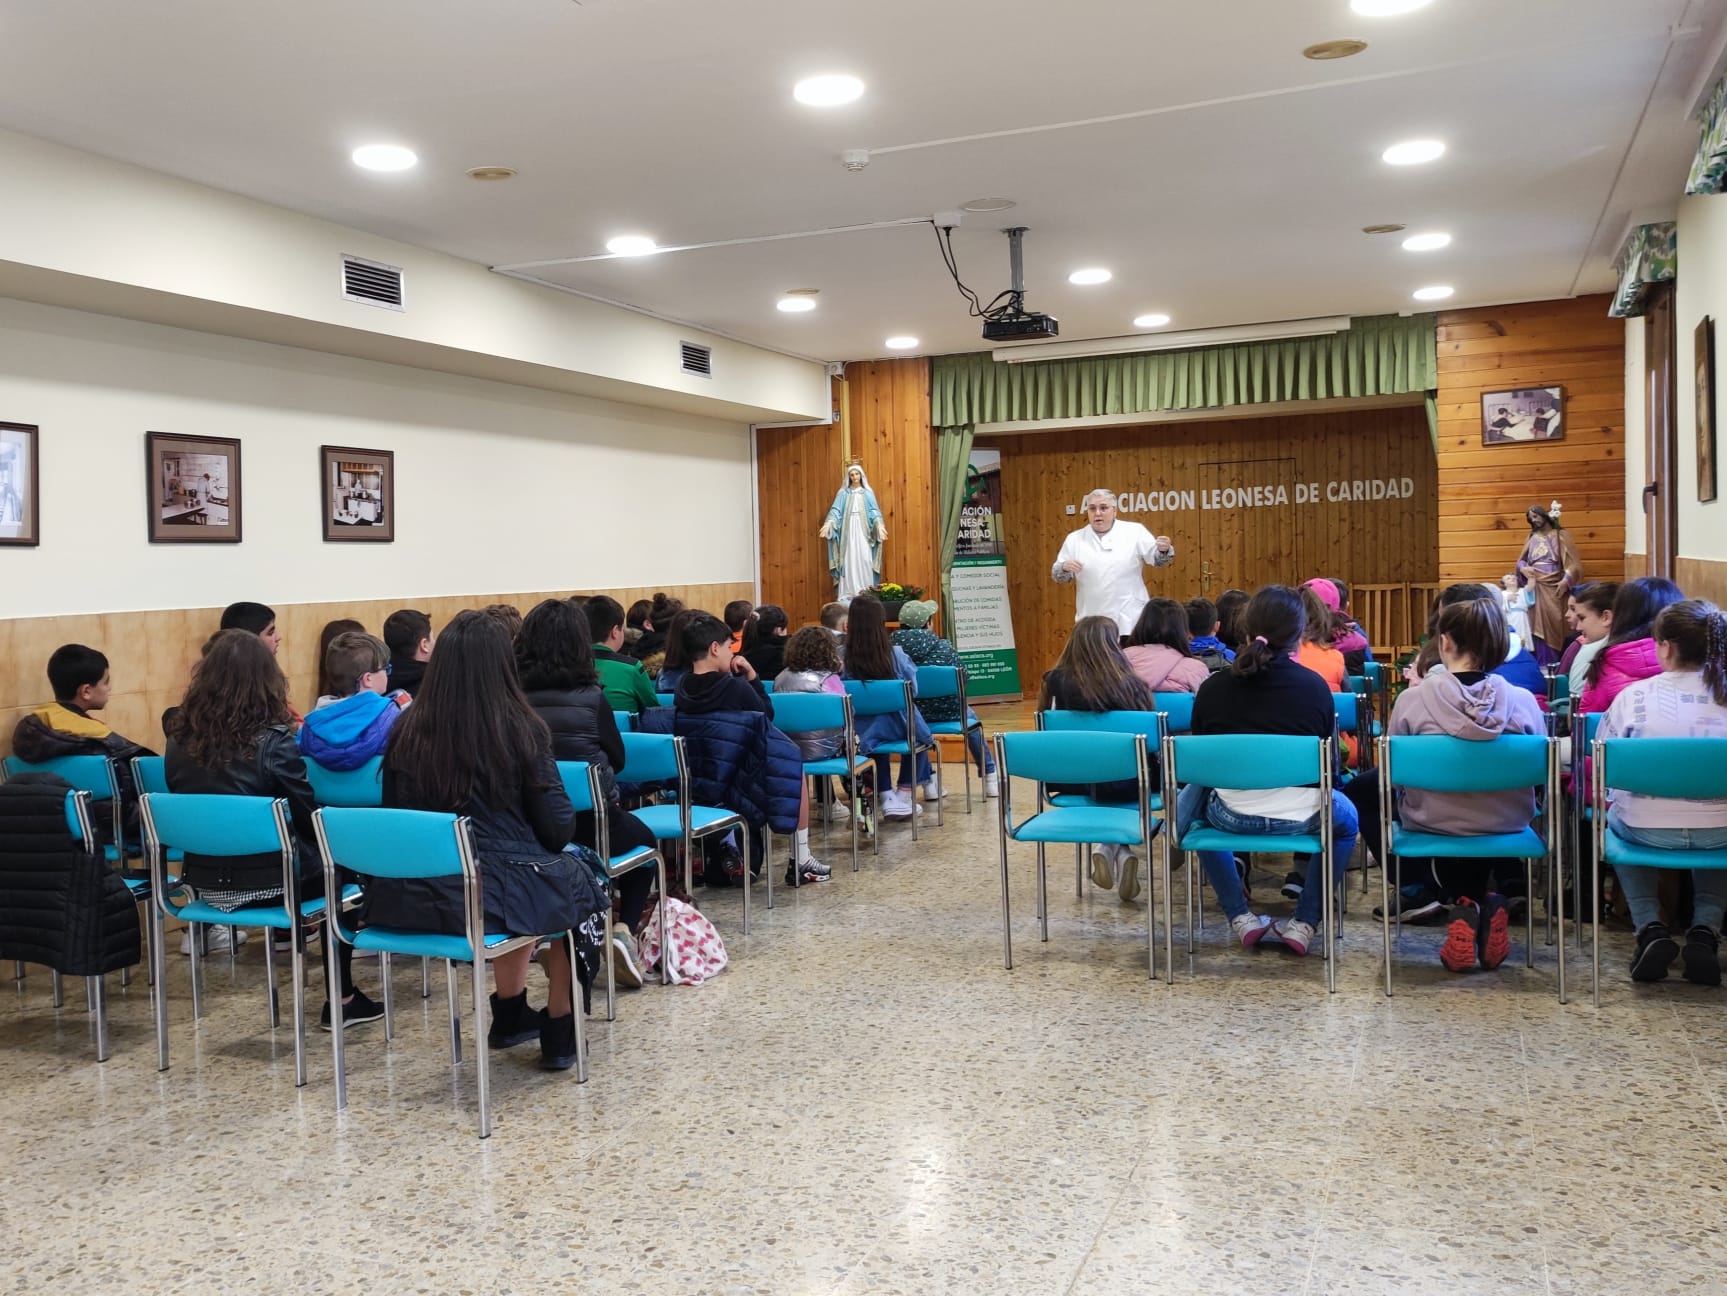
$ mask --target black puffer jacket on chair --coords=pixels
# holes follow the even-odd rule
[[[87,852],[70,831],[65,804],[71,786],[52,774],[27,774],[0,786],[0,960],[21,960],[47,967],[69,976],[97,976],[141,963],[139,907],[119,873],[98,853]]]

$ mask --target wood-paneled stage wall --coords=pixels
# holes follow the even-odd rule
[[[1150,591],[1184,600],[1197,594],[1332,574],[1354,584],[1431,583],[1436,576],[1436,466],[1424,408],[1413,407],[978,438],[1002,450],[1010,593],[1023,679],[1028,691],[1060,654],[1074,618],[1074,588],[1052,583],[1049,569],[1065,535],[1085,523],[1076,508],[1087,491],[1102,486],[1123,495],[1123,516],[1173,538],[1177,557],[1171,567],[1146,573]]]
[[[1563,501],[1563,517],[1589,578],[1618,580],[1625,568],[1624,472],[1625,396],[1624,321],[1608,317],[1608,297],[1594,297],[1445,312],[1438,316],[1439,508],[1439,579],[1495,581],[1513,568],[1529,533],[1524,515],[1530,504]],[[1564,388],[1564,435],[1561,440],[1483,446],[1481,426],[1482,393],[1548,386]]]

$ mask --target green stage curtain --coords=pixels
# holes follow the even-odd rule
[[[1677,273],[1677,227],[1675,222],[1640,225],[1632,230],[1614,263],[1620,281],[1608,314],[1613,317],[1628,318],[1642,316],[1648,288],[1656,283],[1675,280]]]
[[[941,598],[943,608],[951,608],[951,575],[967,482],[970,456],[975,431],[971,425],[937,427],[937,452]],[[951,612],[945,627],[950,641],[955,633]]]
[[[1183,350],[1011,364],[995,362],[988,352],[936,357],[932,366],[932,423],[941,429],[1004,421],[1047,420],[1430,391],[1436,387],[1437,348],[1435,315],[1358,318],[1347,331],[1327,336]]]
[[[1711,195],[1727,191],[1727,76],[1715,86],[1703,114],[1699,147],[1684,191],[1689,195]]]

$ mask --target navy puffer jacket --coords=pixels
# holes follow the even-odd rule
[[[694,804],[720,807],[740,813],[751,825],[767,824],[775,833],[788,834],[796,831],[802,792],[802,758],[796,745],[760,712],[724,711],[695,714],[673,708],[656,708],[642,713],[639,723],[643,732],[668,733],[684,738]]]

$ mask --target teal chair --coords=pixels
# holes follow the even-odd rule
[[[934,776],[939,792],[945,794],[945,771],[939,746],[932,741],[927,743],[916,738],[915,690],[911,682],[897,678],[890,680],[845,680],[844,684],[852,702],[852,712],[855,720],[881,716],[903,716],[905,737],[878,744],[868,755],[872,757],[902,757],[914,764],[918,754],[931,752],[935,754]],[[944,823],[943,796],[936,799],[938,825]],[[918,817],[914,808],[911,824],[913,842],[918,841]],[[878,819],[882,818],[878,798],[876,810]]]
[[[164,920],[170,917],[189,922],[293,932],[291,960],[294,1021],[296,1086],[306,1085],[305,1018],[305,948],[307,931],[325,919],[326,898],[300,900],[293,839],[285,799],[236,795],[148,793],[140,798],[140,811],[155,903],[152,914],[159,1071],[169,1068],[168,1052]],[[165,874],[168,850],[210,857],[276,855],[281,859],[283,897],[227,911],[190,895],[178,880],[171,885]],[[264,944],[271,1029],[281,1025],[273,940],[266,936]],[[202,1017],[200,941],[192,941],[191,984],[194,1020]],[[342,906],[359,902],[359,887],[350,886],[341,892]],[[339,982],[330,980],[332,1006],[339,1015]]]
[[[636,726],[636,714],[630,711],[614,710],[613,714],[615,722],[620,733],[633,731]]]
[[[1170,713],[1163,711],[1128,711],[1092,712],[1052,709],[1036,715],[1037,730],[1047,732],[1115,733],[1138,734],[1146,738],[1152,752],[1160,750],[1162,737],[1169,729]],[[1060,808],[1072,808],[1096,804],[1089,795],[1077,793],[1057,793],[1047,796],[1048,804]],[[1076,898],[1083,898],[1085,891],[1085,859],[1088,842],[1075,844]],[[1154,815],[1160,815],[1163,807],[1160,780],[1150,792],[1150,807]],[[1158,694],[1160,698],[1187,696],[1184,726],[1191,726],[1191,695]]]
[[[982,732],[982,723],[970,712],[967,694],[967,676],[963,666],[918,666],[917,670],[916,695],[919,702],[952,698],[957,700],[961,719],[953,721],[925,721],[932,735],[958,736],[962,739],[965,777],[966,812],[973,813],[969,734],[974,730]]]
[[[1012,970],[1011,915],[1008,857],[1009,841],[1036,844],[1036,893],[1041,942],[1049,939],[1046,848],[1049,843],[1078,844],[1098,842],[1134,845],[1148,851],[1154,832],[1151,805],[1151,764],[1146,736],[1139,733],[1073,730],[997,734],[994,740],[1001,787],[998,810],[998,826],[1005,968]],[[1044,791],[1048,783],[1110,783],[1135,781],[1139,793],[1136,804],[1051,806]],[[1014,820],[1011,775],[1036,782],[1035,812],[1021,820]],[[1157,971],[1155,904],[1147,904],[1149,976],[1155,980]],[[1166,922],[1169,916],[1169,857],[1165,850],[1162,861]],[[1166,958],[1167,977],[1173,982],[1173,956]]]
[[[748,868],[750,826],[739,813],[726,809],[692,804],[687,754],[683,738],[668,734],[627,733],[622,735],[625,752],[624,768],[618,774],[637,784],[670,783],[676,787],[677,802],[646,805],[629,811],[646,825],[657,841],[680,841],[684,854],[685,892],[693,889],[693,854],[696,841],[737,830],[741,837],[746,864],[743,885],[743,931],[749,933],[751,879]],[[763,853],[768,907],[773,908],[771,834]]]
[[[490,1086],[486,1015],[488,995],[486,965],[493,959],[546,938],[546,934],[497,933],[485,931],[482,882],[474,854],[468,818],[450,814],[389,808],[327,807],[313,816],[328,890],[335,889],[339,868],[363,878],[422,879],[460,876],[463,880],[464,930],[463,935],[372,926],[349,928],[338,911],[330,920],[331,938],[326,940],[326,973],[335,984],[338,940],[357,949],[445,960],[447,969],[453,1066],[461,1062],[459,989],[454,965],[459,962],[471,965],[480,1139],[490,1135]],[[347,1098],[343,1030],[331,1031],[338,1111],[345,1109]],[[574,987],[578,1083],[587,1080],[586,1047],[579,987]],[[571,969],[577,968],[573,934],[565,932]]]
[[[1585,867],[1584,843],[1593,831],[1593,795],[1590,779],[1585,776],[1585,757],[1594,744],[1603,712],[1580,712],[1570,717],[1572,763],[1571,767],[1572,781],[1569,806],[1567,853],[1569,857],[1573,887],[1573,934],[1577,952],[1581,956],[1585,916],[1583,888]],[[1562,923],[1559,939],[1563,939]]]
[[[1547,699],[1549,712],[1564,716],[1569,713],[1571,702],[1570,678],[1568,673],[1556,669],[1549,677]]]
[[[759,681],[764,692],[769,695],[775,694],[775,685],[774,681],[765,679]]]
[[[1590,747],[1595,856],[1592,913],[1592,965],[1595,1005],[1600,1006],[1600,871],[1602,863],[1670,869],[1727,869],[1727,848],[1689,850],[1653,847],[1630,842],[1612,830],[1607,815],[1611,792],[1618,791],[1652,797],[1692,800],[1727,800],[1727,740],[1707,738],[1644,738],[1594,739]]]
[[[1190,827],[1173,846],[1184,852],[1189,901],[1188,942],[1190,953],[1194,950],[1199,890],[1194,852],[1207,849],[1232,854],[1289,853],[1319,856],[1318,871],[1329,880],[1334,836],[1330,810],[1333,781],[1332,741],[1285,734],[1169,735],[1163,742],[1164,801],[1173,817],[1180,786],[1192,784],[1215,790],[1251,790],[1317,786],[1322,810],[1320,832],[1308,834],[1253,835],[1229,833],[1203,824]],[[1335,993],[1338,898],[1333,886],[1327,885],[1322,894],[1322,920],[1328,992]]]
[[[656,867],[659,895],[663,898],[666,893],[666,879],[663,857],[658,850],[643,848],[617,853],[611,851],[607,816],[603,808],[605,801],[604,785],[598,765],[583,761],[558,761],[557,766],[564,789],[575,811],[592,813],[595,821],[596,853],[607,865],[607,889],[605,965],[608,1021],[616,1020],[616,976],[610,945],[614,934],[611,902],[615,900],[616,879],[636,869],[651,866]],[[659,905],[660,948],[666,950],[666,907]],[[662,983],[669,983],[666,961],[662,956]]]
[[[667,692],[660,692],[655,694],[658,707],[673,707],[675,703],[675,694]]]
[[[774,705],[774,726],[789,736],[837,729],[842,731],[841,754],[830,758],[802,761],[805,778],[826,785],[829,778],[838,777],[845,781],[852,798],[851,833],[851,852],[854,873],[860,870],[861,799],[858,794],[865,773],[878,800],[877,767],[871,758],[858,754],[850,696],[827,693],[789,693],[776,695]],[[812,814],[821,806],[821,799],[811,796]],[[875,854],[880,853],[880,834],[873,833]],[[793,870],[794,887],[798,886],[800,874]],[[824,814],[824,838],[826,834],[826,818]]]
[[[1485,743],[1440,735],[1401,735],[1380,739],[1377,746],[1381,831],[1387,857],[1382,870],[1382,916],[1386,997],[1392,996],[1392,895],[1401,893],[1400,857],[1471,859],[1515,858],[1524,860],[1529,897],[1534,898],[1534,861],[1553,861],[1558,845],[1557,816],[1559,766],[1557,741],[1547,736],[1506,734]],[[1453,794],[1536,789],[1548,811],[1541,832],[1530,825],[1515,833],[1469,836],[1430,833],[1402,827],[1394,821],[1395,791],[1398,787]],[[1528,966],[1534,967],[1534,904],[1527,912],[1526,956]],[[1561,943],[1557,969],[1558,999],[1566,1003],[1564,950]]]

